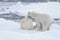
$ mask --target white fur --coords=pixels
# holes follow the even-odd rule
[[[45,31],[45,30],[49,30],[50,28],[51,23],[52,25],[52,21],[50,16],[46,14],[42,14],[35,12],[28,12],[29,16],[32,16],[30,17],[35,18],[36,22],[37,23],[36,28],[38,28],[38,30]]]
[[[31,19],[27,17],[28,18],[23,19],[21,22],[21,28],[26,30],[30,30],[34,29],[34,26]]]

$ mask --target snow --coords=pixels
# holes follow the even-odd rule
[[[16,3],[18,4],[11,6],[9,10],[13,11],[13,12],[16,11],[20,12],[24,15],[26,16],[28,11],[34,11],[45,14],[49,14],[49,15],[54,18],[58,17],[56,18],[60,17],[59,15],[60,11],[60,3],[56,2],[52,2],[44,3],[32,3],[28,5],[28,4],[25,5],[19,2]],[[12,9],[13,10],[11,10],[11,9]]]
[[[52,24],[50,30],[48,31],[42,32],[35,30],[22,30],[20,27],[20,23],[18,23],[11,21],[8,20],[8,21],[4,19],[0,18],[0,40],[60,40],[60,26],[56,24]]]
[[[22,30],[20,27],[20,23],[11,21],[10,20],[6,20],[2,18],[0,18],[0,40],[60,40],[60,25],[54,24],[52,24],[49,31],[42,32],[35,30]],[[49,14],[52,18],[55,17],[60,17],[59,12],[60,14],[60,3],[55,2],[57,3],[53,2],[43,3],[32,3],[28,5],[24,5],[18,2],[16,5],[11,6],[9,10],[7,11],[12,11],[13,12],[17,11],[22,13],[22,14],[26,16],[28,11],[34,11],[38,12],[45,13]]]

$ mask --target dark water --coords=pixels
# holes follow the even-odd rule
[[[25,16],[19,15],[12,13],[3,13],[5,14],[0,14],[0,18],[7,19],[5,20],[10,20],[16,22],[21,22],[19,21],[25,18]],[[60,25],[60,18],[51,18],[54,20],[52,21],[54,25],[54,23]],[[33,20],[32,18],[33,22],[35,21],[34,17]]]
[[[26,18],[24,16],[11,13],[8,13],[4,14],[0,14],[0,18],[7,19],[5,20],[10,20],[16,22],[18,22],[24,18]]]

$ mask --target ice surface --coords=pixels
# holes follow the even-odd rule
[[[42,32],[35,30],[24,30],[20,29],[20,23],[17,23],[12,21],[8,21],[4,19],[0,18],[0,40],[60,40],[60,26],[56,24],[52,24],[51,27],[52,28],[48,31]]]
[[[0,14],[3,13],[12,12],[20,12],[22,16],[23,15],[26,16],[28,11],[34,11],[39,12],[45,14],[49,14],[51,17],[56,18],[60,17],[59,12],[60,14],[60,3],[58,2],[53,2],[41,3],[26,3],[26,4],[19,2],[15,3],[15,4],[11,6],[7,6],[7,7],[2,5],[0,6],[4,6],[3,7],[5,11],[2,11],[0,10],[1,13]],[[13,3],[12,2],[12,4],[13,4]],[[10,9],[7,9],[8,8]],[[20,13],[18,13],[18,14],[19,14]]]
[[[52,2],[44,3],[32,3],[28,5],[21,4],[20,2],[16,2],[18,3],[15,5],[11,6],[9,10],[14,11],[12,12],[16,11],[20,12],[24,15],[26,16],[28,11],[34,11],[39,12],[45,14],[49,14],[51,17],[56,18],[60,17],[59,15],[60,11],[60,3],[56,2]]]

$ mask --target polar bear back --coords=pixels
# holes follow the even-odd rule
[[[35,18],[39,21],[46,25],[50,23],[51,25],[52,22],[51,17],[47,14],[43,14],[35,12],[31,12],[30,15],[31,16]]]

